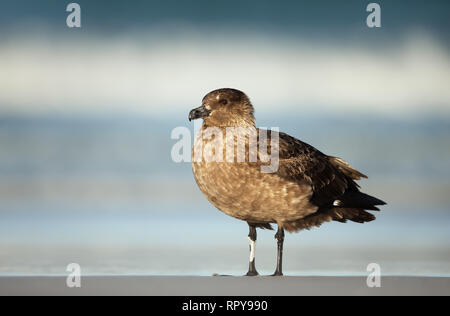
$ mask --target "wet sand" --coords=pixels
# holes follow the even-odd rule
[[[450,278],[436,277],[382,277],[381,282],[381,288],[369,288],[366,284],[366,277],[299,277],[295,276],[279,277],[243,277],[221,276],[212,277],[184,276],[91,276],[80,279],[82,288],[67,288],[66,283],[66,277],[0,277],[0,295],[4,296],[13,295],[59,295],[150,295],[213,296],[217,295],[232,296],[313,295],[450,295]]]

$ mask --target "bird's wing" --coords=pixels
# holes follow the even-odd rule
[[[333,202],[345,193],[350,188],[357,188],[356,184],[353,180],[364,175],[352,168],[344,161],[338,158],[328,156],[324,154],[310,145],[286,134],[279,132],[279,165],[277,175],[291,181],[301,182],[310,184],[313,191],[311,201],[318,206],[331,206]]]

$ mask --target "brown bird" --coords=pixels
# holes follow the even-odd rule
[[[275,236],[278,248],[276,272],[272,275],[282,275],[282,260],[285,231],[294,232],[320,225],[325,222],[336,221],[344,223],[348,220],[360,223],[370,222],[376,217],[365,210],[378,211],[377,205],[385,205],[383,201],[359,191],[359,185],[354,181],[366,176],[353,168],[346,162],[339,158],[325,155],[314,147],[284,133],[255,128],[254,109],[248,97],[240,90],[225,88],[210,92],[203,98],[201,106],[190,111],[188,120],[203,119],[202,128],[196,136],[192,153],[193,174],[200,189],[209,201],[222,212],[238,219],[246,221],[249,226],[250,260],[248,276],[258,275],[255,265],[255,247],[257,236],[256,228],[272,229],[271,224],[278,224],[278,230]]]

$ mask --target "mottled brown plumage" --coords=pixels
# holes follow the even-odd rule
[[[204,97],[201,107],[191,111],[190,119],[203,118],[202,132],[215,128],[216,132],[220,130],[222,135],[215,133],[206,138],[204,133],[197,134],[193,149],[193,171],[195,179],[200,189],[209,201],[221,211],[231,216],[248,222],[251,227],[271,228],[270,223],[278,224],[279,231],[285,229],[292,232],[310,228],[332,220],[341,222],[352,221],[361,223],[374,220],[375,216],[365,210],[378,210],[377,206],[386,203],[361,192],[355,181],[366,176],[354,169],[347,163],[339,158],[328,156],[311,146],[282,132],[269,132],[255,128],[254,112],[252,104],[245,94],[235,89],[220,89],[211,92]],[[256,160],[250,160],[251,136],[247,138],[249,130],[254,132],[258,148],[263,142],[259,133],[268,134],[267,151],[257,152]],[[279,157],[277,170],[272,173],[261,172],[261,167],[269,164],[264,158],[277,151]],[[241,135],[245,141],[245,161],[238,162],[237,156],[240,149],[237,141]],[[229,148],[233,148],[233,160],[216,161],[217,155],[223,146],[223,158]],[[226,137],[227,131],[231,128],[242,128],[232,138]],[[274,147],[272,140],[278,139],[279,145]],[[202,153],[201,161],[195,154]]]

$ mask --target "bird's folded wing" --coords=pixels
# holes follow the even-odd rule
[[[354,175],[364,176],[352,168],[342,160],[338,160],[339,163],[333,161],[338,158],[328,156],[311,146],[284,133],[279,133],[279,167],[276,175],[292,181],[305,181],[310,184],[313,191],[313,195],[311,201],[318,206],[331,206],[335,200],[344,194],[346,190],[354,187],[356,190],[357,184],[353,181],[354,178],[349,176],[353,169]]]

